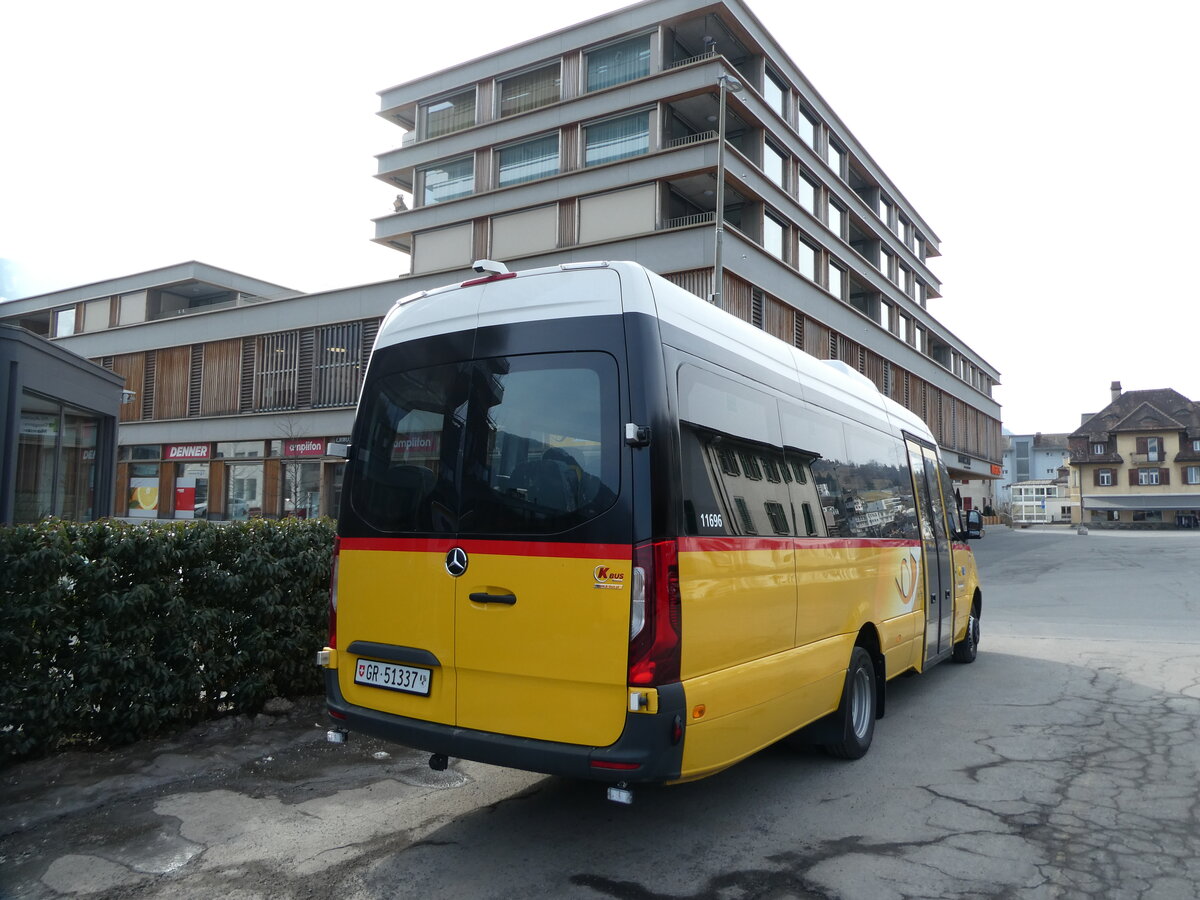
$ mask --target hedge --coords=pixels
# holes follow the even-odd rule
[[[204,521],[131,524],[113,520],[78,523],[49,519],[35,525],[0,527],[0,764],[70,746],[117,746],[220,715],[258,712],[269,698],[311,694],[321,689],[314,653],[325,641],[333,525],[331,521],[290,519],[215,524]]]

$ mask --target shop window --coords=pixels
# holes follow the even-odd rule
[[[95,518],[98,437],[101,419],[83,411],[64,406],[49,398],[24,392],[21,399],[13,514],[15,523],[35,522],[47,516],[56,516],[75,521],[85,521]]]

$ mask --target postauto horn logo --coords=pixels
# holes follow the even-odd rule
[[[603,565],[599,565],[594,568],[593,574],[595,583],[594,587],[598,589],[623,589],[626,577],[624,572],[615,570]]]

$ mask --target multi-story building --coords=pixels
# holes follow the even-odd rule
[[[22,326],[121,375],[128,399],[119,410],[115,514],[135,518],[243,518],[253,515],[316,515],[336,512],[344,459],[328,454],[328,441],[349,436],[362,371],[382,315],[402,292],[395,281],[310,295],[197,262],[191,262],[10,302],[0,307],[0,322]]]
[[[996,502],[999,508],[1006,511],[1014,509],[1016,498],[1012,491],[1016,484],[1032,481],[1057,479],[1062,468],[1070,464],[1069,434],[1065,433],[1046,433],[1039,432],[1032,434],[1004,434],[1005,446],[1000,478],[994,483]]]
[[[1162,389],[1122,392],[1120,381],[1112,383],[1110,404],[1098,413],[1083,415],[1081,427],[1070,435],[1071,460],[1077,486],[1082,495],[1082,522],[1102,527],[1200,527],[1200,405],[1172,389]]]
[[[998,473],[1001,450],[996,370],[930,314],[927,301],[942,295],[929,261],[940,254],[937,234],[740,0],[701,4],[693,0],[651,0],[385,90],[380,113],[406,130],[397,149],[379,156],[379,176],[410,198],[376,222],[376,241],[409,254],[414,274],[452,280],[463,277],[473,259],[487,257],[525,268],[596,258],[632,259],[817,357],[843,360],[873,380],[881,391],[924,417],[941,443],[955,478],[991,478]]]
[[[992,478],[1000,469],[999,405],[991,395],[1000,374],[929,312],[928,301],[942,295],[929,261],[939,255],[939,237],[740,0],[698,5],[696,0],[651,0],[383,91],[381,114],[405,129],[398,148],[379,157],[378,178],[402,191],[393,213],[376,221],[376,241],[410,255],[411,274],[401,279],[311,295],[195,262],[5,303],[0,321],[20,324],[120,374],[137,399],[120,408],[117,514],[181,518],[334,513],[343,462],[327,452],[331,440],[348,436],[365,359],[382,315],[401,296],[470,277],[475,258],[498,258],[514,269],[601,258],[635,260],[774,335],[822,358],[843,360],[930,424],[955,479]]]

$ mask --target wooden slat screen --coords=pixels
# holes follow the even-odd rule
[[[239,390],[241,379],[243,340],[235,338],[206,344],[204,349],[201,414],[206,416],[238,413],[239,409]]]
[[[156,350],[154,404],[154,419],[170,419],[183,418],[187,415],[188,403],[188,390],[191,356],[190,345]]]
[[[145,353],[140,353],[118,355],[111,358],[110,367],[113,372],[125,379],[125,389],[137,392],[134,402],[124,403],[120,406],[119,417],[119,422],[137,421],[142,418],[141,396],[144,389],[144,375]]]

